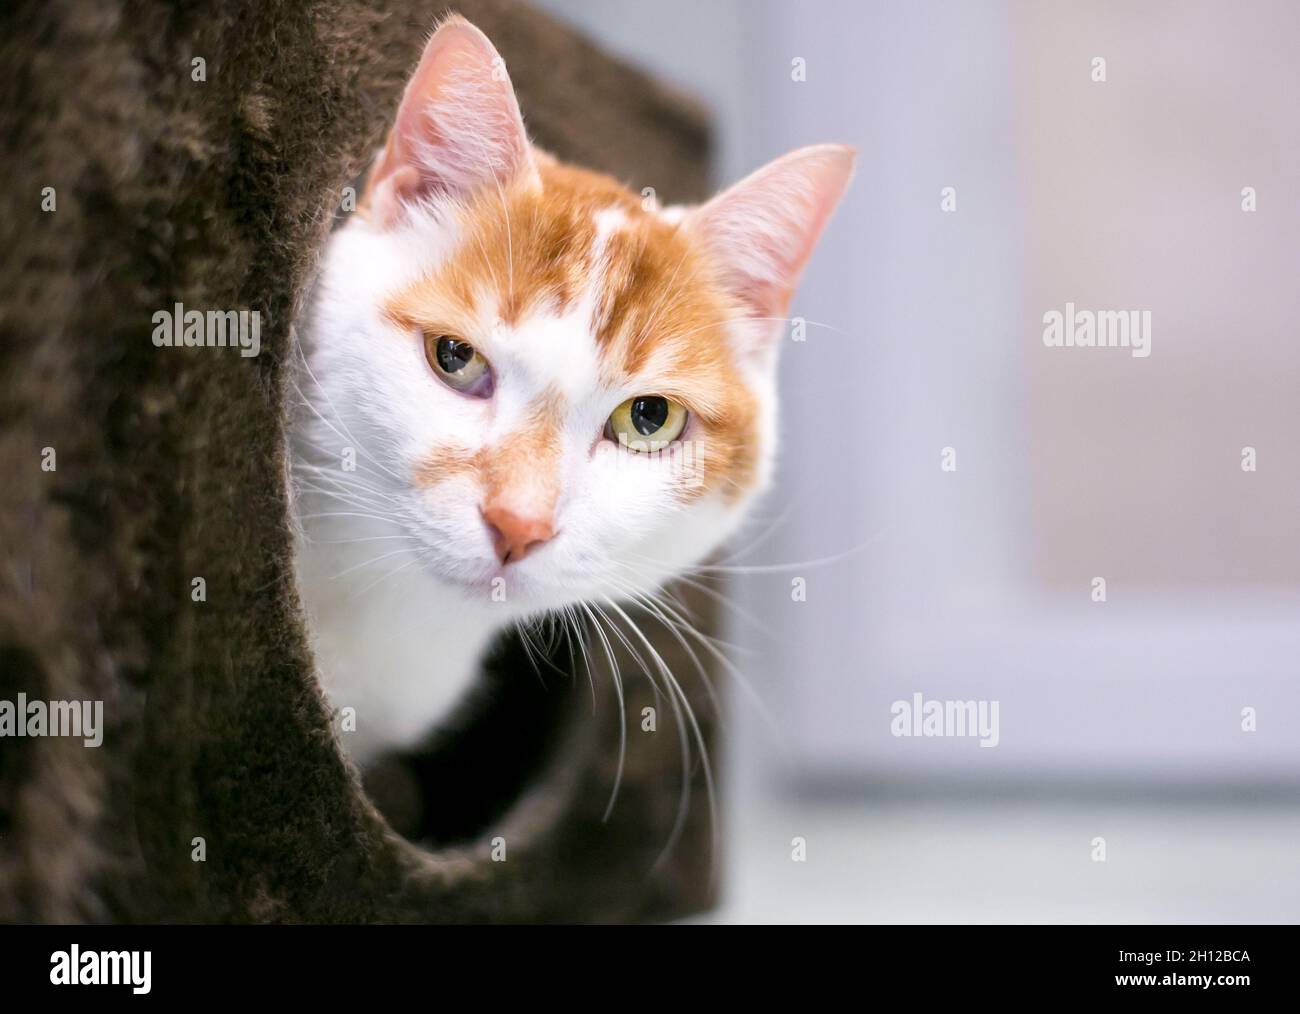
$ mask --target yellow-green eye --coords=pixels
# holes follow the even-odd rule
[[[661,450],[670,443],[679,438],[685,427],[688,417],[687,409],[678,402],[658,395],[645,395],[629,399],[618,406],[608,419],[605,436],[635,452],[651,452]]]
[[[479,397],[485,397],[491,393],[491,374],[487,361],[471,344],[455,336],[445,334],[427,333],[424,338],[426,357],[437,375],[453,389]]]

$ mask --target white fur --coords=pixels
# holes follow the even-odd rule
[[[410,746],[446,717],[474,680],[483,653],[496,633],[518,619],[606,596],[626,600],[628,587],[649,591],[711,552],[741,524],[750,495],[728,500],[719,489],[687,504],[675,493],[670,461],[633,453],[599,437],[610,412],[626,398],[652,389],[606,389],[599,379],[592,317],[600,276],[567,315],[544,314],[505,328],[489,301],[480,309],[480,333],[465,335],[492,363],[496,387],[491,399],[470,399],[443,385],[425,360],[419,335],[402,332],[378,312],[387,296],[435,268],[462,241],[436,206],[427,206],[390,232],[355,220],[333,236],[301,332],[305,362],[298,381],[304,400],[292,435],[299,519],[298,580],[314,636],[321,678],[334,706],[355,709],[356,731],[342,740],[360,764],[384,750]],[[545,390],[561,391],[565,406],[554,539],[526,559],[501,568],[479,511],[484,493],[471,473],[441,483],[430,492],[417,487],[413,473],[433,448],[451,444],[471,451],[498,444],[527,423],[527,409]],[[769,368],[752,377],[764,414],[759,474],[769,473],[773,432],[774,379]],[[597,216],[598,236],[606,237],[623,223],[616,213]],[[340,467],[345,447],[355,449],[356,472]],[[493,602],[493,579],[502,579],[506,600]]]

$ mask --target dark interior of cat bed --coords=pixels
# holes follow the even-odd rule
[[[0,917],[10,921],[330,921],[628,920],[678,917],[710,904],[717,861],[702,765],[691,764],[689,806],[682,807],[682,753],[671,709],[644,680],[629,680],[624,759],[611,675],[598,661],[591,680],[560,641],[540,660],[514,637],[493,653],[483,687],[447,734],[373,772],[368,795],[341,756],[314,673],[292,578],[284,435],[291,323],[346,183],[365,170],[440,7],[408,0],[194,4],[49,1],[10,4],[0,33],[3,135],[10,156],[0,226],[4,310],[0,322],[0,465],[0,700],[103,701],[103,745],[65,737],[0,738]],[[483,0],[456,5],[492,37],[507,61],[532,135],[542,147],[675,201],[700,199],[707,186],[707,124],[698,109],[525,5]],[[262,353],[153,346],[151,314],[176,304],[259,310]],[[717,714],[701,679],[685,686],[710,748]],[[694,666],[668,631],[646,622],[646,633],[677,672]],[[702,630],[714,621],[708,597],[683,590]],[[642,732],[645,707],[659,709],[656,732]]]

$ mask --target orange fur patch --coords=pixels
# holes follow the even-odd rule
[[[549,519],[553,515],[560,488],[559,467],[564,406],[562,400],[552,394],[545,394],[533,405],[527,415],[528,422],[484,457],[480,465],[480,476],[485,490],[484,505],[502,505],[516,513]]]
[[[494,504],[506,506],[517,513],[547,518],[553,514],[559,491],[560,434],[563,420],[563,401],[549,392],[537,400],[526,414],[528,422],[495,445],[475,451],[446,446],[433,449],[415,470],[416,485],[427,489],[453,478],[468,476],[482,486],[484,507]]]
[[[473,343],[484,294],[496,301],[495,311],[507,325],[540,311],[563,313],[598,279],[604,280],[595,302],[594,336],[601,357],[600,374],[612,387],[626,385],[632,377],[648,386],[641,393],[672,397],[687,407],[695,421],[689,438],[701,443],[706,488],[721,487],[728,496],[738,495],[752,480],[755,467],[757,404],[736,368],[725,325],[744,311],[718,284],[719,274],[703,247],[685,230],[645,210],[636,196],[608,176],[559,164],[541,152],[536,154],[541,187],[522,185],[484,191],[460,213],[464,239],[454,254],[433,274],[393,294],[384,311],[402,329],[456,334]],[[450,450],[446,462],[429,462],[420,470],[423,483],[473,467],[486,481],[507,476],[512,463],[468,462]],[[513,463],[546,461],[538,426],[518,435],[519,456]],[[597,215],[614,208],[623,213],[624,223],[598,244]],[[695,487],[682,495],[695,496],[704,490]]]

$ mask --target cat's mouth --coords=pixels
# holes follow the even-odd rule
[[[559,608],[617,592],[618,581],[612,578],[619,568],[611,562],[615,554],[605,553],[595,557],[571,555],[564,546],[553,544],[542,547],[524,559],[502,563],[489,547],[483,554],[450,552],[441,538],[421,531],[413,531],[421,546],[417,553],[423,571],[438,583],[462,596],[469,603],[513,607],[512,611],[529,612]]]

